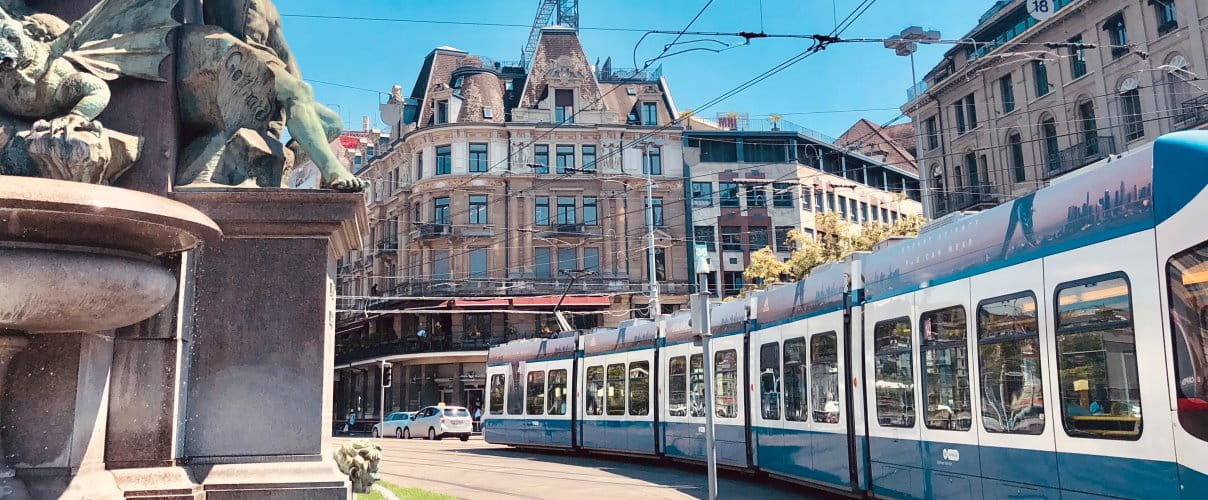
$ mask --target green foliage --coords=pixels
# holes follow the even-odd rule
[[[457,497],[432,492],[417,488],[406,488],[384,481],[378,481],[378,483],[396,495],[398,498],[406,500],[455,500]],[[371,491],[369,494],[356,494],[356,500],[386,500],[378,491]]]
[[[751,254],[751,263],[744,272],[744,277],[763,288],[779,281],[783,274],[793,281],[804,279],[815,266],[838,261],[854,252],[869,251],[879,243],[893,237],[916,236],[926,220],[920,216],[901,217],[894,225],[877,222],[868,222],[858,227],[842,218],[838,212],[818,213],[815,218],[815,238],[794,229],[787,235],[795,247],[787,260],[783,262],[767,247]]]

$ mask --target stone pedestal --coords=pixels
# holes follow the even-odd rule
[[[331,456],[329,424],[334,356],[335,259],[358,246],[366,221],[362,195],[321,191],[212,189],[175,192],[171,197],[200,210],[217,222],[224,232],[223,242],[197,250],[190,280],[194,291],[184,317],[190,319],[191,340],[181,355],[188,374],[182,374],[181,421],[177,429],[178,463],[185,467],[209,498],[239,498],[271,496],[275,498],[347,498],[347,480],[339,474]]]

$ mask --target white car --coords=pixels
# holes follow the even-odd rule
[[[417,412],[395,412],[388,415],[385,421],[375,424],[372,429],[372,436],[378,438],[392,435],[397,438],[403,438],[403,426],[412,419]]]
[[[469,412],[465,407],[451,406],[430,406],[419,411],[410,421],[406,422],[402,430],[402,438],[408,439],[414,436],[421,436],[427,439],[439,440],[444,437],[458,437],[463,441],[467,441],[472,432],[472,420]]]

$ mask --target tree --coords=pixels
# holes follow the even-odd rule
[[[781,275],[786,275],[793,281],[805,279],[813,268],[826,263],[839,261],[854,252],[869,251],[878,244],[890,238],[916,236],[925,222],[924,218],[916,215],[899,218],[895,223],[867,222],[858,227],[842,218],[839,212],[819,213],[815,219],[816,238],[794,229],[788,235],[794,247],[787,261],[783,262],[767,247],[752,254],[750,265],[744,273],[744,277],[759,284],[764,288],[779,281]]]

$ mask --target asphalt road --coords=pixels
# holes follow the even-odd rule
[[[476,435],[468,442],[452,439],[429,441],[421,439],[401,440],[390,438],[370,439],[382,448],[380,479],[405,486],[417,487],[466,499],[672,499],[707,498],[707,485],[703,467],[618,457],[524,450],[489,444]],[[830,498],[799,486],[737,473],[723,472],[719,480],[719,498],[765,499],[770,498]],[[345,439],[336,437],[337,446]]]

